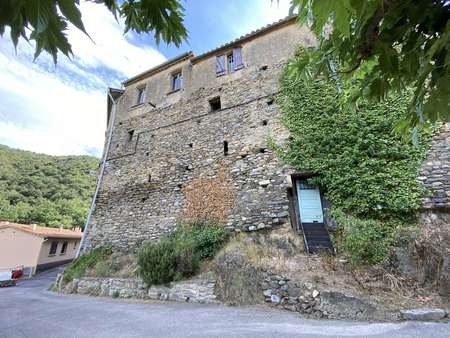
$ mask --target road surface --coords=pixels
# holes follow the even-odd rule
[[[377,337],[402,338],[450,337],[450,323],[416,322],[388,323],[366,323],[301,319],[298,314],[262,308],[236,307],[182,303],[154,303],[139,301],[129,301],[74,295],[64,295],[46,291],[47,287],[54,281],[57,269],[38,276],[31,280],[19,282],[16,287],[0,288],[0,337],[46,337],[169,337],[173,338],[180,337],[301,337],[368,337],[373,338]]]

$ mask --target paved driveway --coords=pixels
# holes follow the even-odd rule
[[[240,308],[212,305],[203,305],[184,303],[156,303],[124,301],[75,295],[63,295],[45,291],[54,278],[56,270],[27,281],[21,281],[16,287],[0,288],[0,337],[152,337],[292,337],[403,337],[407,338],[450,337],[450,323],[420,323],[410,322],[390,324],[386,323],[363,323],[301,319],[297,314],[261,308]]]

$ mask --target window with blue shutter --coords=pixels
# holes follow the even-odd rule
[[[242,57],[241,48],[237,48],[233,50],[234,68],[234,70],[237,70],[243,68],[244,64],[243,66]]]
[[[216,74],[217,76],[224,75],[225,73],[225,55],[221,55],[216,57]]]

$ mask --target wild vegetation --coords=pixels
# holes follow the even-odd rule
[[[20,223],[35,223],[50,226],[54,225],[83,226],[86,218],[92,194],[94,190],[98,164],[98,159],[87,156],[53,156],[12,149],[0,144],[0,219]]]
[[[347,104],[352,82],[328,80],[324,78],[313,81],[307,81],[292,75],[288,67],[281,81],[281,94],[278,100],[282,113],[282,120],[291,133],[291,138],[284,149],[278,149],[281,157],[287,162],[301,170],[309,169],[318,175],[310,180],[320,186],[333,207],[333,215],[338,227],[337,238],[338,248],[348,253],[355,263],[376,263],[383,259],[393,242],[394,236],[398,228],[415,222],[414,215],[425,192],[417,178],[420,165],[428,145],[430,133],[424,130],[417,136],[417,145],[393,132],[393,127],[404,117],[411,94],[408,90],[391,96],[382,102],[376,102],[361,100],[356,109],[348,109]],[[301,63],[305,55],[301,48],[293,63]]]
[[[64,271],[63,280],[65,284],[71,281],[75,278],[85,276],[87,270],[93,268],[100,263],[105,261],[111,256],[112,252],[111,247],[107,246],[104,246],[93,249],[88,253],[82,255],[74,260]]]
[[[193,221],[188,223],[178,225],[177,229],[158,242],[144,244],[138,253],[138,258],[139,274],[148,285],[166,284],[172,281],[189,277],[195,274],[199,269],[201,261],[212,258],[225,242],[227,237],[227,233],[222,225],[213,223],[197,221]]]

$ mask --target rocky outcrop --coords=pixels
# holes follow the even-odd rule
[[[394,265],[402,275],[408,277],[416,279],[422,287],[435,287],[441,296],[450,300],[450,213],[432,211],[424,212],[420,216],[420,224],[418,229],[410,229],[406,230],[400,235],[401,239],[394,253],[395,261]]]
[[[368,301],[353,295],[349,295],[335,290],[320,289],[316,287],[311,283],[292,280],[285,276],[274,274],[267,274],[262,285],[263,294],[266,302],[273,306],[300,313],[303,315],[314,318],[342,319],[363,320],[383,320],[398,319],[396,314],[382,311],[373,304]]]

